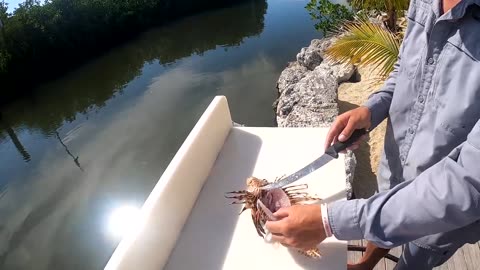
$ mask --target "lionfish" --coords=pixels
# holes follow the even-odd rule
[[[247,186],[246,190],[227,192],[234,195],[224,197],[237,200],[230,204],[243,204],[244,206],[239,214],[242,214],[246,209],[251,209],[252,220],[257,232],[260,237],[265,238],[266,233],[263,227],[268,219],[272,219],[263,211],[258,207],[257,202],[259,200],[273,213],[283,207],[299,204],[310,201],[318,201],[322,199],[309,196],[306,190],[308,186],[305,184],[295,185],[269,190],[263,190],[259,188],[269,183],[267,180],[254,177],[249,177],[246,181]],[[300,253],[311,258],[319,258],[320,254],[318,248],[314,248],[306,251],[299,250]],[[277,181],[281,180],[281,178],[274,180]]]

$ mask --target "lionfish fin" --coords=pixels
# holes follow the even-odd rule
[[[247,208],[245,205],[239,214],[240,216]]]

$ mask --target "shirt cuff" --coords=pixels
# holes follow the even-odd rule
[[[363,105],[369,109],[371,114],[371,125],[370,130],[372,130],[380,124],[387,116],[388,112],[385,112],[385,109],[383,103],[384,102],[380,94],[375,94],[371,96],[370,97]]]
[[[363,239],[363,232],[359,224],[359,215],[358,211],[360,203],[363,203],[363,200],[356,200],[338,201],[334,202],[327,205],[328,210],[328,219],[330,227],[334,236],[339,240],[354,240]]]

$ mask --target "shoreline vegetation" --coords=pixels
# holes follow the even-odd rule
[[[404,17],[410,0],[349,0],[350,8],[325,0],[311,0],[306,7],[315,23],[316,29],[324,34],[324,38],[312,40],[310,45],[301,49],[294,62],[289,63],[281,74],[277,83],[278,97],[273,106],[279,127],[329,127],[339,114],[359,106],[365,102],[370,94],[379,89],[392,70],[397,59],[406,26]],[[357,151],[347,153],[345,161],[347,199],[358,198],[366,198],[374,194],[376,190],[375,174],[383,143],[385,128],[385,121],[369,136],[367,144],[363,144]]]
[[[167,68],[193,55],[201,55],[218,48],[224,48],[237,47],[244,43],[246,39],[259,36],[265,28],[264,18],[268,7],[266,0],[249,0],[228,7],[211,10],[180,19],[168,24],[168,27],[155,27],[143,32],[133,40],[129,41],[78,67],[74,71],[48,82],[43,83],[31,91],[25,91],[25,98],[14,99],[6,105],[0,107],[0,145],[5,138],[14,138],[14,131],[26,129],[30,132],[39,132],[43,135],[48,137],[61,129],[64,124],[95,114],[108,107],[110,100],[132,93],[130,85],[133,81],[141,84],[145,65],[155,64]],[[215,31],[211,28],[218,25],[224,26]],[[3,84],[0,88],[0,102],[3,98],[2,91]]]
[[[0,105],[8,103],[16,98],[29,94],[35,86],[41,83],[61,76],[85,63],[89,60],[99,56],[111,49],[133,38],[145,30],[171,22],[177,19],[212,9],[225,7],[245,0],[218,0],[204,1],[182,0],[148,0],[126,1],[98,0],[48,0],[44,2],[37,0],[27,0],[22,3],[13,12],[9,13],[7,4],[0,2]]]
[[[393,69],[394,64],[397,60],[401,43],[406,29],[406,24],[405,15],[409,5],[409,0],[348,0],[349,7],[339,4],[335,4],[327,0],[310,0],[306,7],[309,12],[312,19],[316,22],[315,26],[317,30],[323,32],[324,36],[329,37],[334,36],[338,38],[325,52],[325,58],[332,61],[345,64],[353,64],[359,67],[372,67],[379,73],[378,81],[385,80]]]
[[[38,0],[26,0],[9,14],[7,4],[0,1],[0,106],[9,103],[17,98],[30,95],[35,87],[42,83],[59,77],[137,36],[152,27],[162,25],[183,17],[211,9],[224,7],[246,0],[215,0],[205,3],[189,0],[174,1],[170,0],[149,0],[127,1],[97,0],[46,0],[42,3]],[[326,53],[326,57],[336,61],[358,65],[367,64],[375,64],[384,70],[386,75],[393,65],[402,36],[402,30],[391,20],[396,20],[408,6],[408,0],[348,0],[348,5],[334,4],[328,0],[311,0],[306,7],[315,23],[315,27],[325,35],[332,34],[342,37]],[[377,58],[368,57],[368,52]]]

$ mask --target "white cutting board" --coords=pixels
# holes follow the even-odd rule
[[[331,237],[318,246],[323,257],[319,259],[311,259],[283,246],[267,243],[257,235],[248,209],[239,216],[242,205],[230,205],[231,200],[224,198],[225,192],[245,189],[245,180],[251,176],[272,180],[283,175],[287,175],[303,167],[323,153],[323,143],[328,130],[324,128],[287,128],[233,127],[225,97],[216,97],[197,124],[150,195],[142,210],[142,226],[133,234],[126,237],[119,246],[105,269],[212,269],[276,269],[317,269],[340,270],[346,269],[347,257],[347,243]],[[311,194],[328,200],[346,200],[344,155],[340,157],[296,183],[307,183]]]

